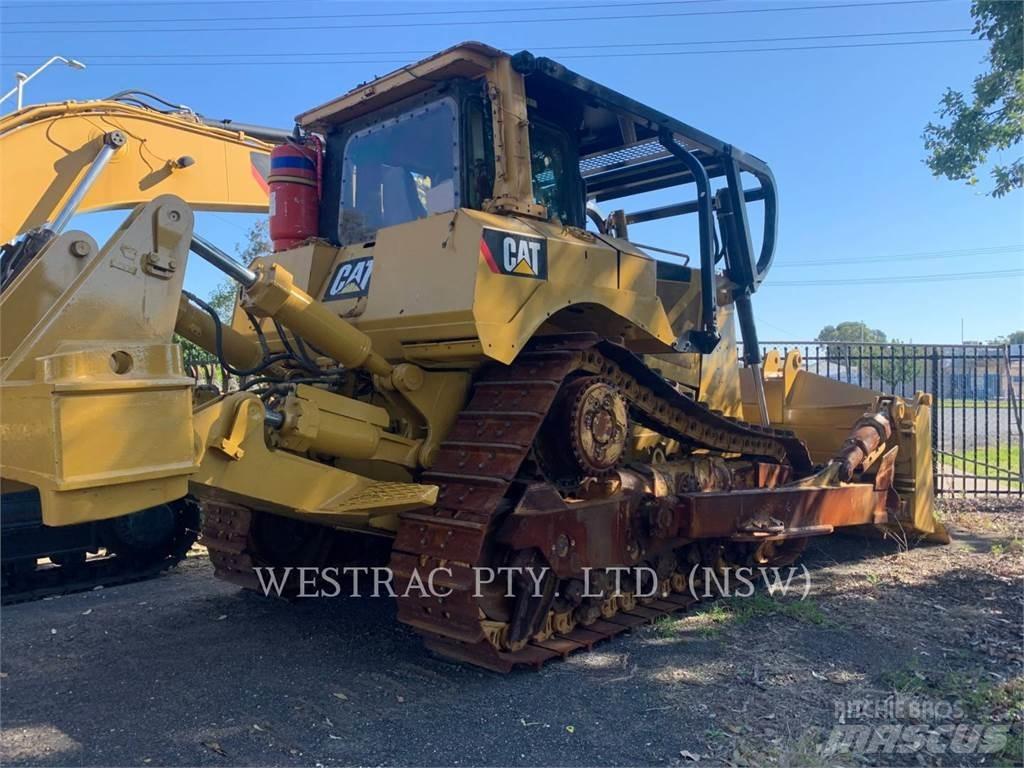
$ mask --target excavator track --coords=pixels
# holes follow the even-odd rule
[[[631,628],[686,609],[693,601],[676,571],[667,576],[660,598],[641,605],[627,597],[613,598],[600,606],[601,618],[579,627],[570,616],[548,615],[544,629],[522,648],[501,650],[502,622],[488,619],[477,596],[474,567],[493,567],[494,532],[510,504],[507,499],[566,378],[575,372],[597,375],[615,384],[626,394],[634,420],[686,445],[786,462],[797,472],[808,472],[812,466],[804,445],[789,432],[765,428],[730,419],[681,394],[627,350],[588,333],[538,339],[509,366],[492,366],[477,380],[468,406],[458,417],[431,470],[421,480],[440,486],[437,505],[428,512],[403,513],[391,560],[398,597],[398,618],[422,635],[427,646],[441,655],[504,673],[519,665],[538,667],[548,661],[594,645]],[[445,598],[409,591],[415,572],[431,572],[452,574],[436,583],[452,592]]]
[[[161,547],[143,556],[120,554],[110,547],[100,546],[97,554],[86,556],[84,550],[80,554],[81,560],[60,565],[53,562],[43,563],[34,557],[22,562],[4,560],[0,605],[9,605],[95,589],[112,587],[153,578],[174,567],[186,557],[199,532],[199,508],[191,501],[183,500],[172,505],[175,510],[175,527],[172,535]],[[40,522],[36,525],[8,525],[6,519],[3,534],[6,559],[9,555],[8,536],[46,536],[57,529],[45,529]],[[4,517],[10,518],[13,514],[11,508],[7,506]],[[86,524],[94,527],[101,526],[109,521]],[[38,548],[45,551],[46,545],[41,543]]]

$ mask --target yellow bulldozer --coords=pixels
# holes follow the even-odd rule
[[[797,354],[761,356],[751,298],[770,270],[775,250],[778,207],[776,183],[766,162],[544,58],[466,42],[363,85],[298,117],[295,132],[269,155],[270,225],[276,252],[244,266],[193,232],[193,208],[177,195],[162,195],[139,206],[102,248],[82,231],[51,236],[8,282],[2,295],[2,478],[39,494],[42,524],[53,528],[109,520],[188,497],[203,509],[203,538],[218,576],[266,592],[265,573],[277,571],[288,591],[305,588],[304,572],[386,563],[399,615],[438,654],[503,672],[557,658],[691,604],[686,581],[694,566],[790,564],[809,539],[845,528],[944,539],[933,512],[929,395],[907,400],[833,381],[804,370]],[[239,299],[230,324],[181,287],[190,251],[238,283]],[[202,345],[242,382],[237,390],[199,397],[173,333]],[[630,241],[629,228],[658,218],[697,226],[696,258]],[[678,188],[682,202],[628,211],[631,197]],[[752,235],[747,206],[757,204],[764,229]],[[508,580],[480,578],[502,568]]]

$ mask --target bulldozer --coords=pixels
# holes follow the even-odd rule
[[[4,290],[44,247],[67,228],[75,215],[110,209],[129,208],[163,194],[177,194],[196,210],[265,213],[268,209],[267,177],[270,149],[288,139],[288,131],[203,118],[188,107],[142,91],[122,91],[106,99],[33,105],[0,119],[0,186],[5,190],[0,207],[0,289]],[[198,507],[188,499],[173,500],[112,519],[57,527],[43,525],[36,487],[4,478],[0,503],[2,574],[1,598],[4,604],[145,578],[179,562],[196,539],[199,525]],[[65,286],[71,272],[57,279],[41,272],[19,295],[40,304],[28,318],[34,318]],[[20,306],[4,304],[2,334],[4,359],[20,343],[31,326],[22,324]],[[89,241],[77,238],[70,247],[72,257],[62,268],[75,271],[92,253]]]
[[[7,285],[2,297],[5,338],[2,367],[2,478],[38,492],[43,525],[54,528],[106,521],[188,497],[203,510],[202,536],[218,578],[263,591],[267,571],[281,573],[287,590],[304,589],[303,570],[387,564],[399,617],[438,655],[501,672],[560,658],[692,604],[689,576],[696,569],[792,564],[809,539],[841,531],[880,532],[940,541],[947,535],[933,514],[930,395],[909,400],[837,382],[804,370],[798,354],[761,353],[751,301],[775,259],[779,201],[770,166],[751,154],[544,58],[468,42],[373,80],[298,116],[291,139],[269,153],[271,255],[242,265],[193,231],[192,207],[175,194],[140,204],[102,248],[82,231],[52,237]],[[190,252],[237,282],[239,299],[230,323],[181,289]],[[184,369],[175,331],[203,346],[242,382],[238,390],[201,397]],[[631,226],[666,219],[696,228],[696,257],[630,240]],[[678,190],[680,203],[628,210],[629,203],[657,190]],[[503,568],[508,580],[480,578]]]

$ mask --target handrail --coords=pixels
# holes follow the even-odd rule
[[[700,330],[690,332],[690,343],[699,351],[706,354],[712,351],[720,339],[717,328],[714,262],[715,255],[713,250],[714,234],[714,223],[710,182],[705,168],[693,154],[676,142],[672,134],[666,130],[659,135],[659,140],[663,147],[686,166],[692,175],[697,188],[700,260],[701,270],[701,319]]]

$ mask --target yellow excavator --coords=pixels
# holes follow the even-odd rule
[[[82,231],[52,237],[8,284],[0,300],[5,327],[1,382],[4,479],[36,489],[43,525],[55,528],[108,520],[189,496],[203,508],[203,538],[218,576],[252,588],[265,587],[270,572],[288,592],[307,588],[302,570],[387,564],[399,615],[438,654],[499,671],[559,658],[693,603],[687,584],[694,568],[790,564],[810,538],[849,528],[942,540],[946,534],[934,518],[928,394],[908,400],[832,381],[803,369],[798,355],[760,354],[751,299],[770,271],[775,251],[779,196],[769,165],[747,152],[544,58],[467,42],[381,77],[298,116],[293,138],[270,152],[272,255],[242,265],[193,232],[192,205],[171,193],[141,204],[102,248]],[[190,251],[238,283],[239,300],[230,324],[181,289]],[[243,382],[238,390],[196,399],[174,332],[203,345]],[[700,252],[693,257],[636,242],[629,230],[656,219],[691,226]],[[679,193],[678,202],[643,208],[643,195],[662,189]],[[760,231],[751,233],[752,206],[760,207]],[[480,577],[498,568],[509,580]],[[744,342],[741,367],[734,327]]]
[[[176,194],[196,210],[266,212],[268,205],[267,178],[271,147],[288,140],[285,131],[204,119],[188,108],[143,92],[131,91],[94,101],[33,105],[0,119],[0,243],[0,283],[5,289],[51,241],[63,232],[74,215],[101,210],[130,208],[164,194]],[[4,477],[0,516],[4,603],[145,577],[179,561],[196,538],[199,511],[193,502],[175,499],[113,519],[59,527],[43,526],[36,488]],[[64,287],[64,281],[92,255],[88,241],[75,240],[63,275],[42,275],[20,295],[31,298],[33,308],[29,315],[5,309],[2,319],[3,359],[15,350]],[[5,434],[4,451],[10,450]]]

